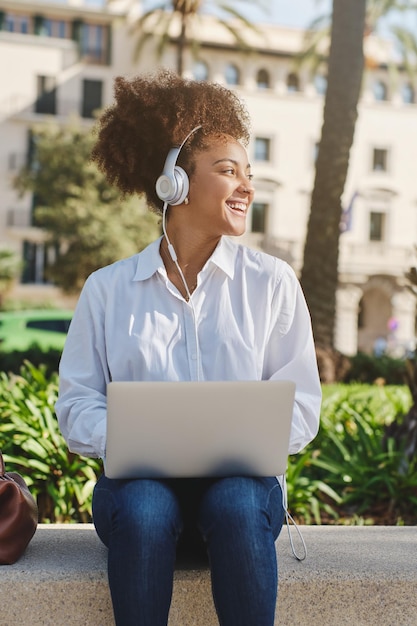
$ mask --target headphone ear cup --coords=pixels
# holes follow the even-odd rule
[[[174,166],[174,172],[176,192],[168,202],[169,204],[173,206],[182,204],[187,196],[189,191],[189,179],[187,174],[184,169],[179,166]]]
[[[159,199],[173,206],[182,204],[187,196],[189,189],[189,181],[188,176],[184,169],[175,165],[183,144],[179,147],[171,148],[167,156],[162,173],[157,180],[155,188],[157,195]],[[193,132],[198,129],[194,129]]]
[[[175,166],[171,174],[162,174],[158,179],[156,183],[156,193],[161,200],[171,205],[178,205],[184,202],[189,190],[189,181],[188,176],[184,170],[180,166]]]
[[[175,175],[161,174],[157,180],[156,185],[156,192],[159,198],[163,201],[169,203],[172,198],[176,196],[177,184],[175,179]]]

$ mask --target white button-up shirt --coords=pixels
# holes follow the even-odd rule
[[[104,458],[106,445],[106,385],[111,380],[124,381],[245,380],[289,379],[296,382],[296,394],[290,441],[290,454],[297,452],[313,439],[318,431],[321,393],[309,313],[297,278],[288,264],[276,258],[237,244],[224,237],[198,276],[198,282],[190,303],[185,300],[168,278],[159,250],[160,238],[140,253],[94,272],[87,280],[81,293],[68,334],[60,365],[60,387],[56,410],[61,430],[71,451],[87,456]]]

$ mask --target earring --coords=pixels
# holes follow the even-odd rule
[[[186,198],[184,200],[184,204],[187,205],[189,204],[189,199],[187,195]]]

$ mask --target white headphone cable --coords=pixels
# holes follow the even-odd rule
[[[188,285],[180,265],[174,248],[169,239],[166,228],[166,214],[168,206],[168,202],[164,202],[162,217],[162,227],[164,236],[167,242],[167,245],[170,256],[178,271],[185,288],[188,300],[192,310],[196,342],[197,373],[197,381],[201,380],[200,371],[200,351],[197,328],[196,313]]]
[[[287,495],[286,475],[284,473],[283,477],[282,492],[282,502],[285,514],[286,523],[290,545],[292,553],[296,560],[301,561],[305,560],[307,556],[307,548],[304,539],[300,530],[298,526],[288,510]],[[298,554],[296,551],[293,540],[290,530],[290,521],[291,521],[296,531],[301,542],[303,553],[302,551],[302,555]]]
[[[191,302],[191,294],[188,285],[186,281],[182,270],[179,264],[175,250],[169,239],[166,229],[166,212],[168,207],[168,203],[164,201],[162,220],[162,225],[164,236],[167,242],[168,251],[172,260],[175,264],[185,288],[186,292],[189,302]]]

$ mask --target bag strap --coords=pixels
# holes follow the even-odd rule
[[[3,457],[0,449],[0,476],[4,476],[5,473],[5,469]]]

